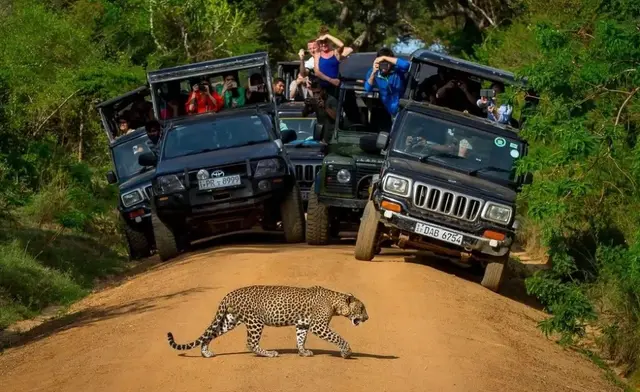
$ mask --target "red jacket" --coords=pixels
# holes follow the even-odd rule
[[[192,91],[185,105],[186,113],[204,113],[209,111],[218,112],[223,106],[224,102],[222,97],[214,90],[210,92],[214,100],[199,91],[196,92]],[[195,97],[196,101],[196,105],[195,110],[189,110],[189,108],[191,101]]]

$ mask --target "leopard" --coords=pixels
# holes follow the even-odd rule
[[[210,358],[215,355],[209,348],[211,341],[232,330],[240,324],[245,324],[247,333],[246,347],[260,357],[276,357],[280,354],[274,350],[264,350],[259,344],[264,326],[277,327],[296,326],[296,339],[298,354],[303,357],[313,357],[313,352],[304,347],[309,331],[320,338],[337,346],[340,350],[340,355],[346,359],[351,357],[352,353],[349,343],[342,337],[331,329],[329,325],[334,316],[343,316],[349,319],[355,327],[369,319],[364,303],[352,294],[335,291],[321,286],[299,287],[276,285],[253,285],[236,289],[227,293],[219,303],[215,316],[202,335],[192,342],[185,344],[177,344],[172,333],[168,331],[167,338],[170,346],[176,350],[188,350],[200,346],[202,357]]]

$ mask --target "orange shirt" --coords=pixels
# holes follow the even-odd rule
[[[213,99],[199,91],[196,92],[192,91],[185,105],[187,113],[193,113],[195,112],[199,114],[211,111],[218,112],[222,108],[223,104],[223,99],[215,90],[211,92]],[[189,108],[191,102],[194,97],[196,100],[196,104],[195,111]]]

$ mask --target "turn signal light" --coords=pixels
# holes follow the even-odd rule
[[[130,219],[133,219],[139,216],[145,215],[144,214],[144,210],[142,209],[137,209],[139,210],[131,211],[129,214]]]
[[[483,237],[496,240],[499,241],[501,241],[505,239],[505,234],[498,232],[496,232],[491,230],[487,230],[483,233]]]
[[[398,212],[398,213],[402,211],[402,207],[399,204],[385,200],[381,202],[381,207],[387,210],[393,211],[394,212]]]

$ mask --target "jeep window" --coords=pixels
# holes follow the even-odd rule
[[[220,117],[210,121],[179,125],[171,129],[167,134],[163,152],[163,157],[167,159],[217,150],[264,142],[271,140],[271,134],[263,119],[256,115],[251,116],[231,117]]]
[[[339,117],[340,130],[371,132],[376,133],[380,131],[387,131],[391,128],[392,120],[389,114],[377,94],[368,93],[351,89],[346,89],[342,103],[342,112]]]
[[[297,135],[297,139],[294,141],[297,142],[302,141],[307,139],[312,140],[315,126],[317,119],[310,117],[306,118],[294,117],[280,117],[280,127],[281,131],[287,130],[287,129],[295,131]]]
[[[393,150],[415,157],[428,164],[433,163],[463,171],[471,175],[511,182],[515,181],[514,161],[523,153],[523,143],[517,139],[505,137],[444,120],[438,119],[414,112],[408,112],[405,116],[401,125],[394,133]]]
[[[151,142],[144,133],[142,136],[119,145],[113,148],[113,155],[115,163],[116,172],[120,182],[123,182],[134,176],[143,172],[149,169],[139,165],[138,158],[142,153],[151,152],[150,148]]]

